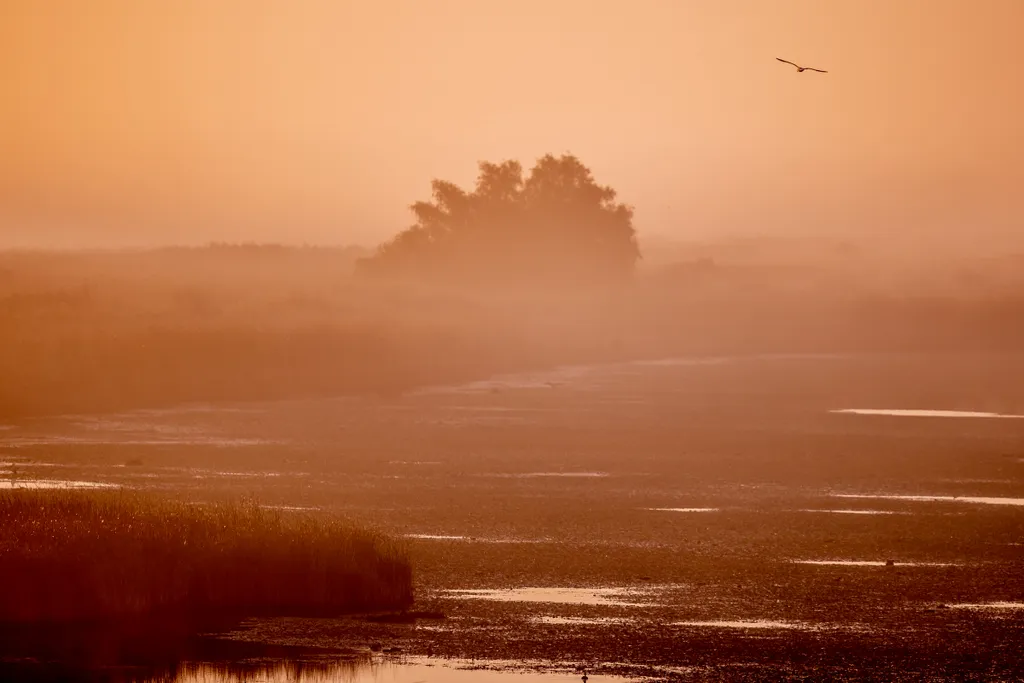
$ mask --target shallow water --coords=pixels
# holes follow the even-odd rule
[[[957,418],[985,418],[1008,419],[1024,419],[1024,415],[1003,414],[990,412],[974,411],[939,410],[893,409],[840,409],[829,411],[834,413],[847,414],[885,416]]]
[[[953,608],[988,610],[1024,610],[1024,602],[1020,602],[998,601],[999,602],[981,603],[963,603],[949,605]]]
[[[560,478],[601,478],[608,477],[610,473],[604,472],[530,472],[526,473],[495,473],[484,475],[485,476],[504,478],[534,478],[551,477]]]
[[[990,505],[1017,506],[1024,506],[1024,498],[964,496],[932,495],[934,496],[916,495],[870,494],[832,494],[833,497],[846,498],[874,499],[893,500],[917,502],[951,502]]]
[[[31,427],[25,427],[5,433],[0,438],[0,446],[11,448],[49,446],[89,446],[108,445],[131,446],[230,447],[282,445],[286,442],[275,439],[253,437],[247,425],[246,433],[224,431],[226,420],[235,413],[244,414],[248,412],[229,408],[219,409],[210,407],[144,411],[95,416],[83,415],[66,415],[41,424],[33,422]]]
[[[802,509],[801,512],[820,513],[842,514],[859,515],[883,515],[906,514],[912,514],[905,511],[900,511],[864,509]]]
[[[516,538],[512,537],[500,538],[477,537],[461,535],[429,534],[409,533],[411,534],[403,534],[403,537],[416,540],[463,542],[493,544],[532,544],[553,543],[553,540],[544,538]]]
[[[768,620],[712,620],[710,621],[687,621],[673,622],[668,625],[673,626],[711,628],[754,629],[808,629],[813,627],[808,625],[795,622],[788,622]]]
[[[266,683],[407,683],[499,683],[510,682],[533,683],[574,683],[580,681],[581,673],[563,672],[542,673],[504,668],[513,663],[490,662],[489,666],[501,666],[503,671],[478,668],[489,664],[482,661],[471,662],[461,660],[431,661],[421,657],[404,661],[381,660],[356,666],[318,667],[312,671],[282,666],[255,675],[229,672],[219,666],[199,665],[170,679],[176,683],[240,683],[244,681]],[[618,677],[588,674],[588,680],[593,682],[626,680]]]
[[[102,489],[119,488],[118,485],[100,482],[26,479],[0,479],[0,490],[16,490],[20,489],[33,490],[68,489]]]
[[[627,588],[583,588],[561,587],[524,587],[512,589],[452,589],[445,591],[449,596],[464,599],[480,599],[507,602],[518,602],[631,607],[649,607],[651,603],[641,603],[630,601],[628,597],[642,595],[650,591]]]
[[[863,566],[882,567],[887,566],[886,561],[866,560],[794,560],[793,563],[798,564],[828,566],[852,566],[859,567]],[[900,567],[937,567],[962,566],[954,563],[901,561],[896,561],[893,566]]]
[[[52,435],[54,436],[16,437],[0,439],[0,446],[13,448],[47,446],[97,446],[101,445],[114,446],[182,446],[241,447],[275,445],[284,445],[283,441],[254,438],[233,438],[208,436],[152,438],[112,438]]]
[[[192,495],[253,489],[273,502],[338,508],[407,534],[432,594],[439,586],[496,587],[586,583],[609,587],[653,577],[684,576],[695,585],[689,599],[613,588],[452,592],[446,598],[449,620],[408,628],[465,632],[466,648],[445,651],[515,655],[519,635],[530,641],[547,630],[553,643],[542,651],[558,658],[576,651],[574,638],[636,630],[638,637],[627,645],[631,653],[657,632],[668,631],[670,639],[743,640],[801,637],[809,628],[847,629],[847,624],[795,624],[808,613],[791,610],[791,596],[827,594],[841,609],[883,597],[894,575],[881,567],[888,548],[923,558],[947,536],[964,540],[962,553],[943,558],[972,564],[971,570],[904,569],[904,579],[947,580],[951,591],[929,593],[975,603],[993,597],[973,588],[976,568],[984,588],[996,563],[1017,556],[1016,549],[994,548],[987,557],[975,545],[1020,539],[1010,526],[1015,509],[913,505],[897,495],[862,501],[829,499],[830,490],[1021,495],[1018,490],[979,485],[1018,473],[1022,454],[1011,440],[967,443],[962,461],[946,458],[944,420],[911,421],[917,431],[941,430],[907,449],[917,460],[884,457],[905,434],[886,435],[869,466],[823,445],[820,460],[808,465],[785,452],[802,453],[805,423],[787,424],[788,405],[752,426],[771,430],[763,440],[735,428],[751,410],[704,399],[690,384],[675,386],[672,368],[629,369],[630,373],[657,372],[658,382],[627,380],[589,396],[589,380],[577,379],[562,387],[482,397],[480,414],[535,413],[545,426],[536,432],[452,433],[445,427],[419,427],[414,420],[472,414],[471,398],[347,409],[347,403],[310,402],[308,416],[286,402],[249,427],[225,419],[226,436],[290,436],[295,452],[216,452],[208,462],[202,452],[138,449],[104,458],[102,462],[138,460],[167,478],[166,487]],[[690,421],[699,437],[691,445],[695,453],[704,447],[705,428],[751,456],[717,464],[679,457],[673,444],[686,443]],[[847,448],[841,426],[849,420],[874,433],[890,422],[827,414],[834,400],[807,415],[804,402],[791,412],[826,429]],[[142,486],[131,468],[111,472],[84,468],[110,465],[75,463],[75,469],[48,470],[26,471],[45,479],[98,477]],[[304,675],[306,680],[445,681],[432,668],[404,680],[378,670],[376,677]],[[85,459],[66,448],[10,452],[5,458]],[[499,537],[505,534],[558,538],[561,546],[489,546],[481,544],[538,542]],[[979,605],[991,624],[1010,623],[1018,608]],[[116,440],[147,437],[112,429],[110,433],[73,431],[72,435]],[[1015,428],[1022,423],[962,421],[952,426]],[[845,509],[806,509],[819,515],[794,515],[801,505],[834,502]],[[215,434],[172,430],[151,437],[187,439]],[[748,533],[778,528],[783,536],[778,544]],[[504,438],[518,447],[473,455]],[[501,680],[579,680],[579,676],[541,679],[500,673]],[[622,402],[651,403],[650,411],[607,407]],[[695,611],[679,603],[690,599],[723,609]],[[778,472],[760,463],[758,449],[763,446],[767,459],[779,457]],[[643,479],[621,468],[624,456],[647,474]],[[290,467],[313,471],[309,480],[290,479]],[[645,440],[636,445],[623,437],[642,428]],[[0,438],[38,435],[22,427]],[[510,623],[514,631],[508,643],[497,643]],[[613,545],[634,545],[643,550],[632,555]],[[1009,582],[1000,597],[1020,598]],[[972,500],[941,497],[910,497],[909,500]],[[249,680],[303,680],[293,675]],[[963,610],[934,617],[968,618]],[[423,646],[392,643],[420,654]],[[571,614],[611,615],[607,618],[561,616]],[[735,653],[725,647],[714,662]],[[905,546],[888,543],[906,534]],[[420,644],[439,634],[420,634]],[[657,500],[666,507],[641,507]],[[765,577],[782,582],[771,589]],[[743,651],[753,661],[761,652]],[[954,436],[971,442],[973,433]]]
[[[540,616],[529,620],[534,623],[546,625],[590,625],[594,626],[623,624],[632,622],[634,620],[616,617],[570,617],[548,616]]]
[[[422,540],[462,541],[467,541],[471,540],[470,537],[461,535],[421,534],[404,534],[406,538]]]

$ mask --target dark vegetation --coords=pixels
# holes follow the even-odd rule
[[[333,614],[356,611],[402,609],[412,604],[412,572],[404,551],[389,538],[333,518],[267,510],[254,503],[200,505],[180,503],[130,493],[17,491],[0,495],[0,584],[6,587],[0,594],[0,623],[53,623],[134,619],[153,615],[282,614]]]
[[[640,254],[632,221],[633,208],[616,201],[616,190],[596,183],[590,170],[572,155],[545,155],[525,177],[520,162],[481,163],[475,189],[468,192],[451,182],[436,180],[432,183],[433,201],[419,201],[410,206],[417,223],[381,246],[374,255],[358,261],[359,272],[369,275],[470,285],[539,285],[581,286],[629,280]]]

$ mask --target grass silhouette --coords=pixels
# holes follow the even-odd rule
[[[162,613],[196,614],[320,614],[405,608],[412,602],[411,566],[401,546],[388,537],[332,517],[264,509],[251,500],[207,505],[188,504],[129,492],[11,491],[0,495],[0,622],[59,622],[133,618]]]

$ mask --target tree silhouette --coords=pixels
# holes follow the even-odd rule
[[[358,262],[356,271],[363,274],[444,281],[490,283],[541,282],[587,283],[625,280],[632,274],[640,255],[632,222],[633,208],[617,202],[614,189],[596,184],[589,169],[571,154],[558,157],[549,154],[541,158],[525,178],[519,161],[481,162],[475,189],[470,193],[450,182],[439,180],[432,181],[432,200],[415,202],[411,207],[416,223],[379,247],[374,254]]]

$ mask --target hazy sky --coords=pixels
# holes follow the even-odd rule
[[[409,225],[408,203],[427,197],[433,176],[472,183],[478,160],[520,159],[528,166],[543,153],[574,152],[635,208],[639,231],[687,236],[841,230],[1006,231],[1021,226],[1024,146],[1024,0],[751,0],[172,0],[2,0],[0,18],[0,244],[129,244],[237,240],[337,243],[378,240]],[[828,75],[796,71],[774,60],[778,56],[830,70]]]

